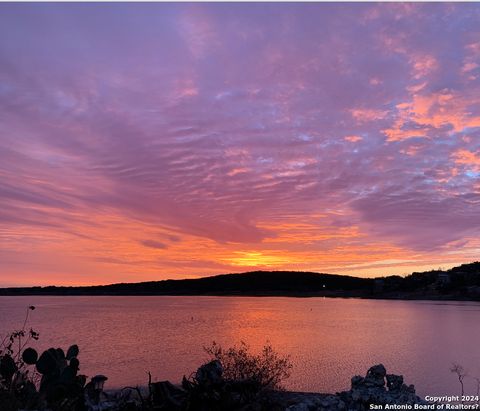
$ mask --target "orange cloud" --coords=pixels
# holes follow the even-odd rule
[[[441,92],[424,95],[414,94],[411,101],[403,103],[397,105],[397,117],[392,127],[383,131],[387,137],[388,141],[399,141],[414,137],[427,137],[430,129],[437,129],[443,127],[450,126],[456,133],[470,127],[480,127],[480,116],[474,115],[470,112],[469,107],[480,102],[479,98],[475,96],[471,97],[457,94],[448,90],[442,90]]]
[[[241,174],[246,173],[250,171],[248,168],[235,168],[231,170],[226,174],[229,176],[234,176],[238,174]]]
[[[344,139],[345,140],[353,143],[358,142],[363,140],[364,139],[360,136],[356,135],[352,135],[348,136],[345,136]]]
[[[463,149],[461,149],[456,151],[453,155],[454,160],[456,164],[467,166],[471,169],[476,172],[480,172],[480,152],[473,152]]]

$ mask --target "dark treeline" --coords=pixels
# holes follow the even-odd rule
[[[420,299],[457,299],[480,300],[480,261],[445,270],[434,270],[426,272],[415,272],[405,277],[397,276],[366,278],[308,272],[273,271],[257,271],[238,274],[227,274],[195,279],[169,280],[135,283],[122,283],[99,286],[89,286],[59,287],[54,286],[38,287],[21,287],[0,289],[0,295],[204,295],[315,296]]]

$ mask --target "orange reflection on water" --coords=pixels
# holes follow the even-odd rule
[[[15,328],[23,321],[26,305],[33,304],[38,308],[32,313],[31,324],[40,334],[40,340],[32,344],[39,349],[76,343],[80,346],[80,364],[82,373],[89,375],[101,373],[107,375],[109,388],[146,383],[147,370],[158,380],[170,379],[175,382],[192,372],[208,358],[203,348],[215,341],[223,347],[238,345],[242,340],[250,345],[253,353],[259,352],[268,341],[280,355],[290,355],[294,366],[291,377],[287,382],[287,388],[306,391],[334,392],[348,387],[352,376],[365,373],[372,364],[383,363],[389,372],[403,374],[407,383],[414,383],[419,393],[438,394],[456,391],[458,383],[448,370],[452,362],[465,364],[473,375],[480,375],[479,358],[476,345],[479,338],[480,303],[448,303],[316,298],[248,297],[29,297],[0,297],[0,318],[5,319],[0,325],[0,336]]]

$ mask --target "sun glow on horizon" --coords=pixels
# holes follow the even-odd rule
[[[233,253],[235,256],[227,259],[224,261],[234,266],[249,267],[267,267],[269,268],[280,267],[291,264],[292,262],[290,259],[280,255],[279,254],[275,255],[268,255],[261,252],[252,252],[237,251]]]

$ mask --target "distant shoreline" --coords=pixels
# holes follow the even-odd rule
[[[368,278],[310,272],[290,271],[257,271],[238,274],[227,274],[195,279],[168,280],[133,283],[123,283],[95,286],[45,286],[0,288],[0,296],[132,296],[216,296],[283,297],[305,298],[314,297],[347,298],[398,300],[455,301],[480,301],[480,262],[474,262],[445,270],[435,270],[419,273],[415,272],[405,277],[395,276]]]

